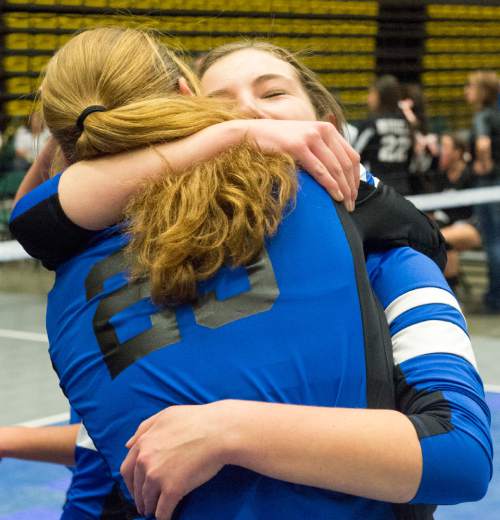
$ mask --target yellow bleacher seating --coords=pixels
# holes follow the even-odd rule
[[[6,90],[8,94],[19,95],[26,95],[33,94],[37,88],[38,82],[35,78],[27,77],[17,77],[13,78],[6,79]]]
[[[31,41],[31,45],[34,50],[39,50],[43,51],[47,50],[50,51],[54,51],[58,48],[59,42],[57,35],[49,34],[36,34],[32,36]]]
[[[36,56],[30,57],[30,71],[37,73],[41,72],[44,68],[48,62],[50,58],[50,55],[46,55],[42,56]]]
[[[83,0],[82,4],[87,7],[99,7],[97,8],[107,7],[109,1],[105,0]]]
[[[500,19],[500,7],[494,6],[468,5],[462,5],[458,4],[452,5],[436,5],[430,4],[428,7],[428,13],[431,18],[473,19],[480,20]]]
[[[3,57],[2,63],[5,72],[19,75],[5,81],[6,94],[25,96],[36,91],[39,79],[21,74],[37,75],[43,70],[52,53],[71,38],[74,32],[87,28],[110,25],[149,28],[165,33],[163,40],[173,47],[185,50],[196,55],[219,45],[255,35],[303,55],[304,61],[312,68],[320,72],[319,77],[329,89],[341,89],[342,99],[350,117],[366,113],[365,103],[366,89],[374,79],[378,2],[358,0],[212,0],[37,0],[33,2],[13,0],[7,3],[26,4],[26,12],[5,12],[2,17],[7,31],[4,42],[6,51],[15,51],[16,55]],[[26,115],[32,110],[32,102],[23,99],[6,102],[3,109],[10,115]],[[192,15],[142,16],[127,14],[128,9],[161,9],[170,12],[177,10],[192,11]],[[58,12],[58,8],[69,7],[95,8],[94,14],[83,13]],[[199,16],[200,11],[231,12],[235,16]],[[47,12],[29,13],[29,4],[39,7],[47,6]],[[98,14],[100,8],[117,10],[114,14]],[[280,17],[280,13],[296,16]],[[327,15],[324,19],[313,15]],[[264,16],[252,16],[253,12]],[[341,16],[353,16],[347,20]]]
[[[480,23],[473,23],[455,22],[443,21],[435,22],[431,21],[426,24],[426,31],[428,35],[433,36],[479,36],[483,37],[490,36],[500,36],[500,19],[496,22]]]
[[[4,44],[6,49],[11,50],[26,50],[30,48],[30,35],[25,33],[12,33],[5,36]]]
[[[492,54],[493,55],[483,54],[472,55],[470,54],[439,54],[434,55],[425,55],[423,61],[425,69],[450,69],[454,68],[469,69],[494,68],[500,68],[500,55]]]
[[[7,72],[17,73],[22,72],[29,72],[29,60],[28,56],[5,56],[3,59],[3,69]]]
[[[431,72],[424,72],[422,76],[422,83],[425,85],[433,85],[454,84],[465,85],[469,71],[433,71]]]
[[[32,113],[34,105],[33,101],[25,100],[14,100],[6,102],[4,106],[6,114],[11,117],[25,117]]]
[[[4,24],[7,29],[18,29],[29,28],[30,24],[29,18],[26,13],[7,13],[3,15],[3,20]]]

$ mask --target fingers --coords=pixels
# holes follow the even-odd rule
[[[146,473],[146,465],[139,455],[140,451],[138,445],[134,445],[131,449],[121,466],[120,470],[128,490],[134,500],[138,512],[142,515],[151,515],[155,510],[160,494],[160,488],[155,479],[147,478]]]
[[[152,515],[156,511],[158,502],[161,494],[161,489],[159,485],[155,480],[151,479],[146,479],[142,492],[144,507],[143,512],[144,516]]]
[[[156,419],[158,414],[156,414],[141,423],[135,433],[126,443],[126,447],[129,449],[136,443],[140,436],[147,432],[153,425]]]
[[[321,129],[323,138],[326,144],[336,157],[340,164],[351,191],[351,200],[354,202],[356,198],[360,180],[360,159],[359,155],[342,136],[333,125],[323,123]]]
[[[174,493],[162,492],[162,493],[158,501],[158,504],[155,512],[155,516],[156,520],[170,520],[175,509],[179,502],[182,498],[182,496]]]
[[[140,514],[146,516],[153,514],[155,512],[161,491],[159,482],[155,479],[147,476],[145,466],[136,455],[138,450],[134,449],[132,455],[127,457],[121,467],[121,472],[128,489],[134,500],[137,509]]]
[[[136,445],[129,452],[122,464],[120,468],[120,472],[123,477],[129,493],[133,496],[134,484],[134,473],[136,461],[139,451]]]
[[[311,145],[311,150],[317,159],[322,163],[338,185],[339,189],[342,193],[344,197],[344,203],[348,211],[352,211],[352,192],[346,174],[346,169],[344,169],[335,153],[322,141],[321,141]]]
[[[304,170],[306,170],[319,184],[325,188],[332,198],[338,202],[343,202],[345,198],[337,182],[330,172],[318,158],[308,147],[304,147],[300,154],[300,159],[299,161]]]
[[[344,203],[349,212],[354,210],[360,179],[360,167],[359,154],[350,146],[333,125],[321,122],[316,124],[315,128],[309,129],[307,137],[294,152],[296,158],[301,164],[329,193],[336,201]]]
[[[361,177],[360,168],[361,165],[359,153],[351,146],[345,140],[345,150],[350,160],[353,165],[353,179],[355,187],[355,191],[356,199]]]
[[[133,478],[133,494],[134,500],[136,504],[137,510],[142,514],[144,514],[144,500],[142,490],[143,492],[146,477],[145,470],[145,466],[140,459],[140,455],[136,461]]]

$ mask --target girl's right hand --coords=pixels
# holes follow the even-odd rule
[[[360,180],[360,156],[341,135],[333,124],[327,122],[259,119],[231,121],[232,123],[245,130],[247,138],[255,142],[262,151],[269,152],[283,152],[288,154],[322,185],[336,201],[343,202],[349,211],[353,211]]]

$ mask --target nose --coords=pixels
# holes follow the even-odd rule
[[[244,115],[256,119],[263,119],[267,118],[266,114],[260,107],[258,101],[250,93],[245,95],[241,95],[238,99],[238,108],[242,111]]]

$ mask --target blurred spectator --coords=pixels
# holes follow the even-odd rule
[[[429,187],[431,175],[438,169],[439,151],[438,136],[433,133],[429,133],[425,98],[420,84],[408,84],[402,86],[403,92],[403,98],[399,103],[399,107],[413,130],[414,142],[413,156],[410,166],[410,181],[412,193],[422,193],[430,191]]]
[[[459,252],[480,247],[481,240],[476,220],[471,205],[443,210],[434,211],[432,215],[439,225],[449,247],[447,264],[445,274],[452,288],[458,283],[460,271],[459,258]],[[472,188],[475,184],[475,177],[470,166],[467,162],[468,154],[466,142],[456,134],[451,135],[445,134],[441,137],[441,145],[439,159],[439,175],[436,174],[435,191],[446,191]]]
[[[369,170],[387,184],[392,186],[400,193],[405,195],[411,193],[409,178],[409,167],[412,155],[413,140],[410,126],[400,109],[398,104],[401,99],[401,90],[399,82],[394,76],[386,75],[377,79],[369,91],[367,102],[371,115],[369,119],[359,125],[359,132],[353,146],[361,154],[361,160]]]
[[[12,128],[8,127],[2,134],[2,138],[0,150],[0,175],[5,174],[9,172],[13,169],[13,163],[15,158],[14,145],[14,132]]]
[[[471,132],[471,152],[473,164],[473,171],[476,177],[477,185],[483,187],[500,186],[500,112],[497,104],[499,88],[499,81],[495,72],[488,72],[478,71],[470,75],[465,90],[465,97],[467,101],[473,108],[475,112]],[[483,243],[488,257],[489,275],[489,287],[484,299],[486,309],[496,313],[500,311],[500,202],[491,204],[483,204],[476,207]]]
[[[48,129],[44,128],[43,122],[40,114],[34,112],[29,119],[29,129],[24,124],[17,129],[14,139],[14,145],[16,158],[15,163],[16,169],[25,170],[33,163],[37,153],[37,150],[42,149],[47,140],[50,135]]]
[[[417,131],[425,135],[429,133],[426,102],[423,91],[420,85],[416,83],[402,84],[402,98],[399,105],[409,123],[414,131]],[[409,109],[408,113],[405,111],[407,106]]]

